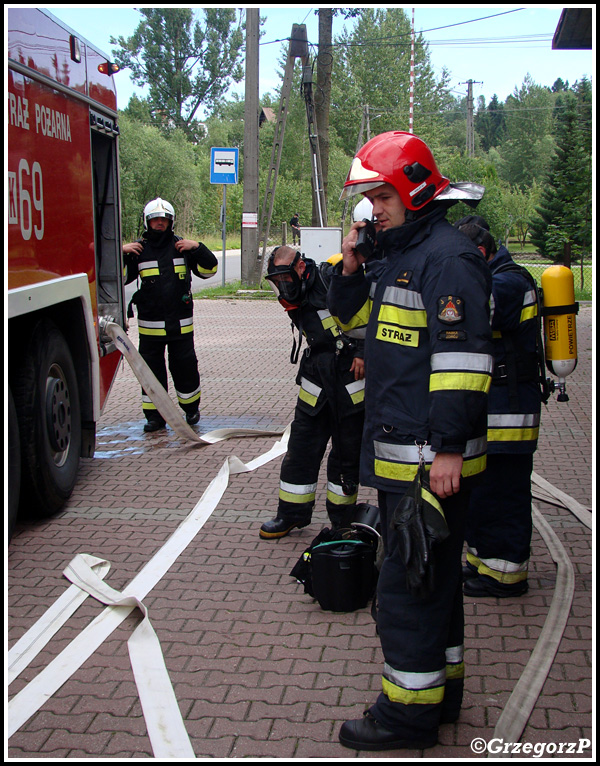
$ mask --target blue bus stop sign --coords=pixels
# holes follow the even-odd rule
[[[210,179],[210,184],[238,184],[239,148],[218,148],[212,147],[211,152]]]

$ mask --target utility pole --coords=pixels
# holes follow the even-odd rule
[[[473,84],[478,81],[469,80],[465,83],[459,83],[462,84],[467,84],[467,115],[466,138],[466,151],[468,156],[470,157],[474,155],[474,114],[473,91]]]
[[[259,284],[261,275],[257,273],[258,243],[259,177],[259,8],[246,8],[246,56],[245,79],[245,112],[243,156],[244,160],[243,189],[243,209],[241,239],[241,282],[246,285]]]

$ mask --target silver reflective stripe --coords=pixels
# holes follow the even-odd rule
[[[385,288],[382,302],[407,308],[424,310],[425,307],[420,293],[395,286],[389,286]]]
[[[447,647],[445,651],[446,657],[446,662],[449,664],[456,664],[462,662],[464,658],[464,645],[461,645],[453,647]]]
[[[490,296],[489,304],[490,308],[490,327],[491,325],[494,317],[495,307],[495,300],[492,293]]]
[[[193,316],[189,318],[181,319],[180,321],[180,325],[181,327],[188,326],[193,324]]]
[[[141,263],[138,264],[138,270],[141,271],[154,268],[158,268],[158,261],[154,260],[155,261],[149,261]]]
[[[307,393],[311,394],[316,397],[318,397],[323,389],[320,387],[303,377],[301,379],[301,388],[305,390]]]
[[[479,561],[490,569],[502,573],[510,574],[528,571],[528,559],[522,563],[517,563],[495,558],[483,558],[479,557]]]
[[[181,266],[181,265],[185,266],[185,259],[183,258],[174,258],[173,260],[173,264],[176,266]]]
[[[346,385],[345,387],[351,396],[365,388],[365,381],[363,378],[362,380],[358,380]]]
[[[451,352],[433,353],[430,361],[432,373],[443,370],[465,370],[491,374],[493,367],[493,356],[486,354]]]
[[[445,683],[446,675],[445,667],[438,671],[421,673],[413,672],[404,672],[393,669],[389,664],[385,663],[383,674],[386,678],[396,685],[405,689],[416,690],[420,690],[438,687]]]
[[[537,294],[533,289],[526,292],[524,296],[523,305],[526,306],[538,303],[537,302]]]
[[[402,463],[419,463],[419,448],[415,445],[402,445],[392,444],[374,441],[375,457]],[[467,458],[484,453],[487,445],[487,437],[483,436],[478,438],[467,441],[465,450],[462,454],[464,458]],[[429,446],[425,445],[422,449],[422,453],[426,462],[432,462],[436,454]]]
[[[292,484],[284,481],[280,481],[280,489],[291,494],[300,495],[311,494],[316,492],[317,487],[317,483],[312,484],[300,485]]]
[[[419,463],[419,448],[415,445],[402,445],[390,444],[377,441],[374,441],[374,446],[375,456],[378,458],[404,463]],[[432,462],[436,453],[432,451],[430,447],[426,445],[422,449],[423,456],[426,462]]]
[[[138,326],[143,328],[154,329],[164,329],[167,324],[163,321],[153,321],[139,320],[138,318]]]
[[[197,395],[201,393],[201,386],[199,385],[195,390],[188,393],[184,392],[176,391],[178,399],[185,401],[186,400],[190,400],[197,396]]]
[[[530,414],[488,414],[488,427],[493,428],[514,428],[537,427],[540,423],[540,415],[536,413]]]

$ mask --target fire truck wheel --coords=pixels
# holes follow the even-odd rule
[[[34,328],[14,390],[21,440],[23,481],[21,487],[21,511],[28,516],[41,517],[49,516],[59,511],[72,493],[78,473],[82,434],[79,394],[74,365],[67,342],[54,323],[48,320],[41,320]]]
[[[9,387],[9,399],[8,403],[9,425],[8,483],[8,513],[7,524],[8,540],[10,541],[13,533],[17,518],[19,502],[20,479],[21,471],[21,458],[19,430],[16,409],[11,388]]]

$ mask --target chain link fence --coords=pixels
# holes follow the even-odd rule
[[[571,268],[574,278],[575,296],[576,300],[592,300],[593,274],[593,267],[592,263],[585,263],[572,263]],[[541,284],[541,278],[542,274],[549,266],[554,265],[549,261],[542,261],[526,254],[516,255],[513,253],[513,259],[522,266],[525,267],[534,278],[539,287]]]

